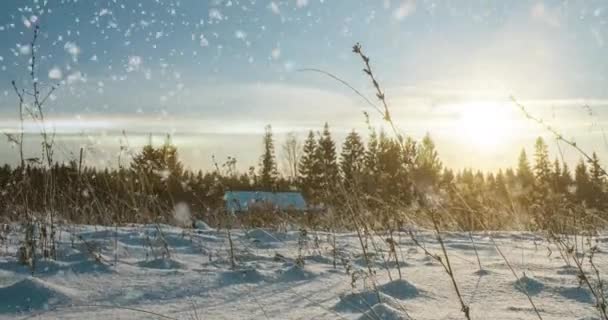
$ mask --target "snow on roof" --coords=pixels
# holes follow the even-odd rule
[[[271,204],[275,209],[282,210],[307,210],[307,205],[301,193],[297,192],[273,192],[251,191],[230,191],[225,193],[224,198],[227,210],[231,212],[241,212],[248,211],[251,205],[259,204]]]

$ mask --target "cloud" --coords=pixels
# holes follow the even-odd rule
[[[343,127],[346,131],[355,126],[364,126],[363,103],[356,97],[349,94],[322,89],[274,82],[263,83],[203,84],[187,88],[165,102],[158,101],[158,92],[150,88],[140,91],[134,91],[130,88],[132,94],[117,94],[113,90],[115,98],[103,102],[117,106],[129,105],[132,110],[118,107],[112,108],[114,111],[97,108],[90,113],[80,111],[79,116],[75,117],[66,112],[61,113],[55,112],[47,115],[47,126],[58,133],[97,132],[119,132],[124,129],[131,132],[148,133],[173,132],[183,134],[257,134],[263,131],[264,125],[272,124],[276,132],[286,132],[292,130],[304,130],[322,126],[324,122],[336,123],[336,128]],[[18,129],[17,121],[5,119],[0,121],[0,127],[10,131]],[[37,122],[27,121],[26,132],[37,132],[39,127]],[[68,98],[61,97],[63,106]],[[141,105],[147,106],[146,110],[141,109]],[[69,103],[79,103],[75,100]]]

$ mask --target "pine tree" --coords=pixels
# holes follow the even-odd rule
[[[585,203],[589,204],[591,190],[590,192],[590,180],[585,163],[582,159],[576,167],[575,172],[575,179],[576,193],[575,191],[576,200],[581,203],[585,202]]]
[[[455,181],[455,177],[453,172],[451,169],[445,168],[444,169],[441,175],[440,187],[441,186],[449,190],[451,189]]]
[[[379,174],[378,162],[379,148],[378,137],[376,131],[372,129],[369,137],[367,146],[367,150],[365,154],[365,170],[368,176],[369,183],[376,185]]]
[[[326,194],[337,186],[339,175],[339,169],[337,161],[337,157],[335,144],[331,136],[328,123],[325,123],[323,131],[318,141],[318,146],[316,156],[317,167],[319,171],[320,183],[321,190]]]
[[[345,184],[348,187],[356,186],[361,178],[365,165],[365,148],[361,138],[357,132],[353,130],[346,138],[343,144],[341,155],[340,167]]]
[[[165,142],[158,151],[163,163],[163,167],[167,170],[169,175],[176,178],[180,178],[184,172],[183,166],[179,160],[178,155],[177,148],[173,144],[169,135],[167,137]]]
[[[143,147],[142,152],[133,157],[130,167],[136,183],[140,191],[150,194],[171,198],[167,192],[171,194],[176,194],[183,191],[179,182],[183,174],[183,167],[178,157],[177,148],[173,145],[169,136],[161,147],[154,147],[151,142]]]
[[[570,192],[570,187],[573,183],[573,181],[568,165],[564,162],[562,167],[560,180],[559,185],[559,189],[562,193],[567,194],[571,193]]]
[[[547,190],[552,184],[550,163],[549,158],[548,152],[548,148],[544,141],[541,137],[538,137],[535,144],[535,159],[534,172],[537,185],[539,191],[542,191],[543,194],[546,194]]]
[[[308,135],[306,140],[305,140],[302,154],[299,165],[300,185],[301,189],[307,197],[310,202],[316,202],[316,198],[319,185],[318,186],[319,179],[316,168],[316,155],[318,146],[313,131],[311,130]]]
[[[271,125],[267,125],[265,128],[265,133],[263,139],[264,152],[260,159],[260,174],[259,172],[261,187],[266,190],[274,190],[276,186],[276,182],[278,174],[275,155],[274,142]]]
[[[474,179],[474,186],[475,186],[477,190],[482,190],[485,188],[486,182],[485,177],[482,171],[478,170],[475,174]]]
[[[517,181],[518,179],[513,169],[511,168],[507,168],[505,171],[504,175],[505,177],[505,182],[507,186],[511,189],[515,187],[516,186],[518,182]]]
[[[504,175],[503,174],[502,170],[499,170],[496,176],[495,183],[496,186],[495,193],[499,200],[504,201],[510,200],[509,199],[509,192],[507,187],[507,183]]]
[[[381,196],[387,203],[397,199],[400,194],[399,193],[404,191],[405,187],[404,183],[406,179],[404,168],[401,156],[402,149],[397,142],[389,138],[384,131],[381,131],[378,140],[377,166],[378,176],[377,189]]]
[[[428,132],[424,137],[420,146],[417,151],[415,161],[415,178],[417,185],[434,187],[438,185],[442,168],[442,164],[440,160],[433,141]]]
[[[378,137],[374,128],[370,128],[366,151],[364,157],[363,183],[362,184],[363,191],[368,195],[378,196],[379,192],[378,187],[380,179],[380,174],[378,166],[378,157],[379,153],[378,142]]]
[[[462,183],[470,187],[471,188],[474,186],[475,182],[475,176],[473,173],[472,169],[468,168],[464,168],[461,175],[461,183]]]
[[[495,191],[497,186],[496,185],[496,179],[493,173],[492,174],[491,172],[487,174],[485,180],[486,184],[486,188],[490,191]]]
[[[158,149],[158,152],[162,162],[162,171],[161,176],[164,183],[169,194],[167,198],[173,198],[174,201],[179,201],[183,199],[184,195],[183,186],[181,182],[184,174],[183,164],[179,161],[178,156],[177,148],[172,144],[170,136],[167,136],[165,143]]]
[[[132,170],[139,174],[146,175],[144,176],[150,175],[161,167],[160,158],[158,151],[150,144],[146,144],[142,149],[141,153],[134,156],[131,162],[131,170]]]
[[[519,157],[518,163],[517,174],[517,179],[522,188],[526,189],[532,186],[534,182],[534,176],[530,167],[525,150],[523,148]]]
[[[553,169],[551,173],[551,175],[552,189],[557,193],[565,193],[565,190],[562,189],[561,181],[562,177],[562,171],[561,173],[562,168],[560,163],[557,157],[554,161],[553,165]]]
[[[604,188],[605,184],[605,180],[598,156],[594,151],[592,157],[589,161],[590,169],[589,167],[590,196],[590,206],[597,209],[604,209],[606,204],[606,196]]]

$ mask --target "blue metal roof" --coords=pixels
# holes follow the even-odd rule
[[[227,210],[231,212],[243,212],[249,210],[250,206],[259,205],[271,205],[278,210],[307,210],[307,205],[301,193],[297,192],[272,192],[250,191],[231,191],[225,193],[224,198]]]

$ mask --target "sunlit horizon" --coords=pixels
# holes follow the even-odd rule
[[[287,133],[294,133],[302,142],[310,130],[319,133],[325,121],[312,121],[292,122],[284,121],[268,122],[240,120],[231,121],[229,126],[216,121],[183,117],[135,115],[52,117],[46,120],[47,129],[57,134],[60,161],[74,160],[80,147],[84,149],[90,158],[85,157],[85,164],[98,167],[116,167],[121,148],[126,147],[129,154],[137,154],[148,142],[159,146],[169,137],[176,146],[184,163],[188,168],[208,170],[214,169],[212,158],[222,161],[228,157],[237,158],[237,169],[244,171],[258,164],[265,125],[270,124],[275,134],[278,151],[277,157],[282,157],[280,147]],[[395,121],[400,132],[418,140],[428,133],[435,140],[440,157],[447,167],[457,170],[472,168],[492,172],[514,166],[522,148],[531,154],[534,141],[538,136],[544,137],[556,157],[558,149],[553,137],[539,125],[525,118],[511,101],[473,100],[472,101],[434,106],[428,118],[423,120],[398,117]],[[606,154],[603,138],[602,124],[594,116],[576,123],[566,120],[571,116],[572,110],[558,110],[549,104],[540,108],[537,102],[530,102],[532,111],[544,116],[567,136],[578,138],[580,145],[601,155]],[[353,118],[348,121],[328,121],[339,151],[343,138],[354,129],[367,141],[369,130],[362,112],[355,109]],[[32,121],[26,121],[24,126],[26,134],[25,146],[30,154],[37,155],[39,124]],[[3,119],[0,123],[0,130],[9,133],[19,133],[19,121]],[[14,145],[6,144],[5,154],[0,154],[9,163],[16,164],[18,160]],[[378,130],[383,130],[390,135],[391,131],[381,119],[372,116],[371,125]],[[565,148],[565,160],[573,166],[580,158],[578,154]],[[588,112],[581,107],[577,112],[583,113]]]

